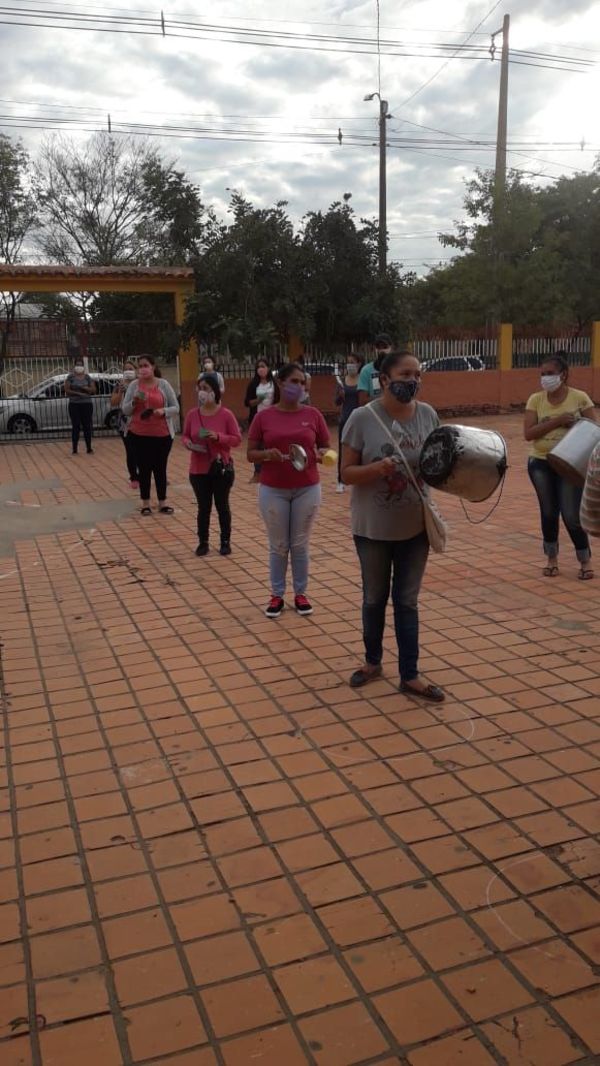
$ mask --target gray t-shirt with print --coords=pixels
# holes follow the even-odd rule
[[[407,540],[424,531],[423,507],[420,496],[409,478],[403,463],[399,459],[396,472],[391,478],[381,478],[367,484],[352,486],[351,510],[352,530],[355,535],[375,540]],[[392,455],[394,450],[391,441],[369,409],[373,408],[397,441],[422,490],[427,493],[427,487],[420,478],[418,470],[419,458],[426,438],[439,424],[438,414],[426,403],[417,402],[414,416],[406,422],[397,422],[390,418],[380,400],[375,401],[353,412],[347,421],[341,441],[361,454],[361,465],[366,465]]]

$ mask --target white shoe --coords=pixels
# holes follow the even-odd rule
[[[337,483],[336,492],[339,493],[344,493],[346,487],[344,483],[340,482]]]

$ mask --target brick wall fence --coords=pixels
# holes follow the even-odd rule
[[[441,413],[447,415],[504,412],[523,408],[530,394],[539,389],[539,369],[514,369],[509,371],[435,372],[424,374],[420,398],[429,403]],[[333,416],[336,410],[333,400],[335,389],[335,378],[328,375],[319,376],[314,375],[311,384],[311,402],[327,416]],[[585,390],[600,406],[600,368],[584,367],[575,367],[571,369],[569,381],[572,386]],[[240,420],[246,419],[248,412],[243,402],[249,379],[226,379],[226,391],[224,402]],[[193,391],[182,399],[185,411],[196,401]]]

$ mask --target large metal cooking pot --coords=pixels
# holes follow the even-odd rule
[[[585,479],[591,455],[595,447],[600,441],[600,426],[586,418],[580,418],[565,435],[552,449],[548,454],[547,460],[551,467],[566,480],[579,486],[583,486]]]
[[[440,426],[431,433],[424,443],[420,458],[420,473],[426,483],[439,490],[472,502],[483,502],[491,496],[503,479],[507,466],[507,448],[503,437],[495,431],[457,425]]]

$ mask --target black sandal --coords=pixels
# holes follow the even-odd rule
[[[411,686],[410,683],[400,682],[400,692],[414,697],[419,698],[433,702],[440,703],[444,702],[446,697],[442,689],[435,685],[430,683],[422,690],[418,690]]]
[[[174,508],[170,506],[163,506],[159,507],[159,513],[162,514],[170,515],[174,514]]]
[[[360,668],[353,672],[350,679],[350,687],[356,688],[361,687],[378,678],[382,675],[382,667],[379,665],[370,670],[364,668]]]
[[[140,514],[143,516],[148,516],[152,514],[152,510],[150,506],[145,506],[141,508]]]

